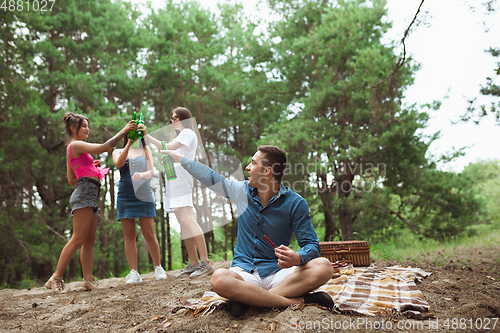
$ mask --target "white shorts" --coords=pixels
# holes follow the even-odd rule
[[[170,200],[169,201],[169,208],[172,209],[189,206],[189,207],[193,207],[193,201],[192,197],[193,189],[193,178],[189,172],[184,169],[180,164],[176,163],[175,162],[174,166],[176,173],[177,178],[175,180],[169,181],[169,187],[166,189],[170,191],[168,195]]]
[[[273,288],[279,284],[288,276],[294,272],[296,266],[284,269],[281,269],[274,273],[262,279],[259,275],[256,268],[251,274],[239,267],[235,266],[228,269],[236,273],[242,277],[244,281],[253,283],[267,290],[269,290]]]

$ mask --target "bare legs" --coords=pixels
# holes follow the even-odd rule
[[[86,239],[82,245],[80,252],[80,259],[82,267],[83,277],[86,280],[93,276],[93,258],[94,252],[93,248],[95,241],[96,232],[97,226],[97,213],[93,213],[92,220]]]
[[[137,259],[136,238],[136,234],[135,219],[122,219],[121,221],[124,238],[124,244],[125,252],[128,264],[131,269],[137,270]]]
[[[230,300],[244,303],[252,306],[269,307],[285,307],[295,303],[299,303],[303,301],[303,295],[318,288],[329,280],[333,274],[331,264],[326,258],[315,258],[304,265],[296,267],[295,271],[284,279],[280,284],[269,290],[264,289],[253,283],[244,281],[240,275],[232,271],[225,269],[217,269],[213,274],[211,280],[211,284],[214,290],[217,294]]]
[[[190,262],[194,266],[198,266],[198,253],[199,255],[199,259],[209,264],[208,253],[203,232],[201,228],[195,220],[192,207],[179,207],[174,212],[180,225],[182,234]]]
[[[130,269],[133,269],[137,271],[137,259],[136,234],[135,219],[122,219],[121,222],[124,236],[125,252]],[[142,233],[147,244],[149,252],[155,266],[160,265],[160,251],[159,244],[154,232],[154,217],[139,218]]]
[[[93,207],[86,207],[84,208],[78,209],[73,212],[73,233],[71,238],[62,250],[59,258],[54,276],[58,278],[63,276],[65,270],[71,259],[78,249],[81,247],[80,257],[84,279],[92,278],[93,264],[93,247],[95,240],[95,236],[97,225],[97,214],[93,212]]]

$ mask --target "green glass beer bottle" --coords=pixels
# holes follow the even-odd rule
[[[138,134],[137,130],[130,130],[128,134],[129,141],[130,140],[137,140],[137,136]],[[136,115],[136,111],[134,111],[132,121],[133,119],[136,123],[137,125]]]
[[[142,130],[138,130],[137,133],[137,137],[140,141],[144,136],[144,132]],[[144,124],[144,122],[143,113],[140,113],[139,121],[138,122],[138,126],[142,124]]]
[[[165,170],[165,175],[167,180],[172,180],[176,179],[176,174],[172,158],[167,154],[162,155],[162,162],[164,166]],[[162,150],[167,150],[167,147],[165,141],[162,141]]]

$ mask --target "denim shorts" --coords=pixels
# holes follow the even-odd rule
[[[100,182],[94,179],[86,177],[81,177],[78,182],[70,198],[71,214],[77,209],[88,207],[93,207],[93,211],[95,214],[98,210],[98,205],[100,190]]]

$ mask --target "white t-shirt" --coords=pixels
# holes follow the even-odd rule
[[[174,140],[182,144],[182,146],[175,151],[193,160],[195,159],[197,147],[198,140],[196,134],[192,130],[188,128],[184,128],[180,133]]]

